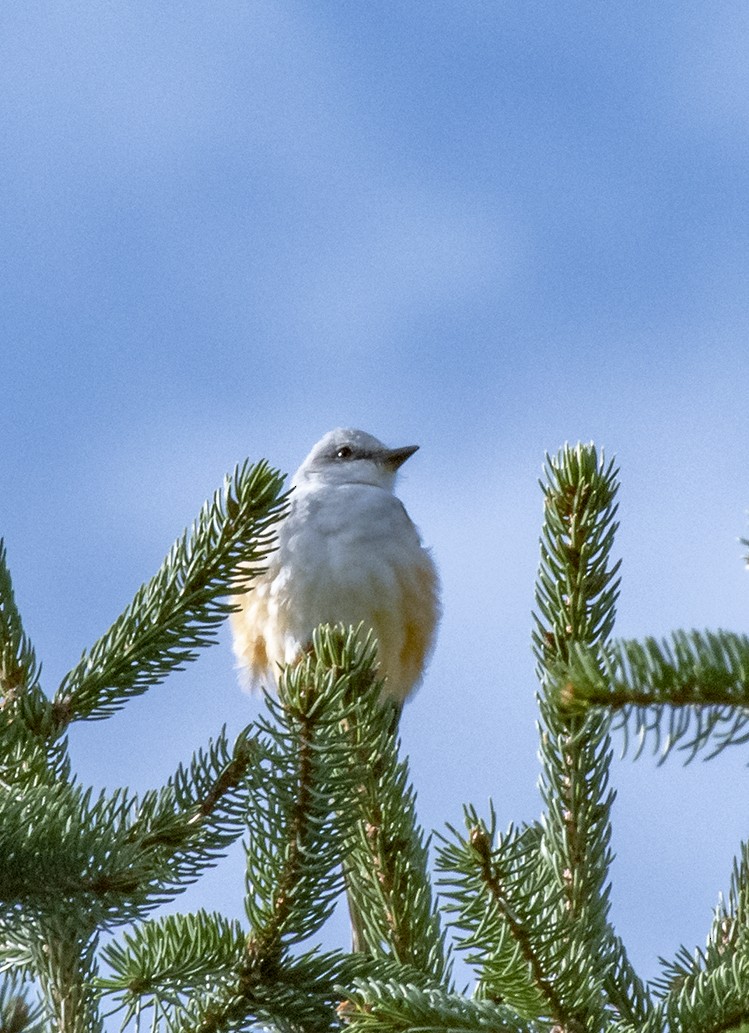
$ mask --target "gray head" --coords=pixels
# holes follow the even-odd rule
[[[328,484],[362,483],[392,490],[397,470],[420,446],[414,445],[390,449],[376,438],[360,430],[345,428],[339,428],[326,434],[312,449],[294,476],[293,486],[298,487],[316,482]]]

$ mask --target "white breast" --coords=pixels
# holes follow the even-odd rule
[[[242,611],[232,617],[235,653],[253,681],[276,677],[279,665],[293,662],[307,644],[317,624],[339,622],[372,628],[379,643],[380,674],[386,676],[386,693],[401,701],[418,684],[431,649],[439,613],[437,576],[434,565],[404,507],[390,492],[371,485],[352,484],[321,487],[295,492],[290,513],[279,528],[279,542],[268,569],[242,601]]]

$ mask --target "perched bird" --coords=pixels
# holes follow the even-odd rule
[[[420,682],[434,642],[440,610],[438,578],[435,565],[402,503],[393,493],[396,472],[419,446],[389,448],[369,434],[351,428],[330,431],[315,445],[294,476],[289,511],[279,524],[277,547],[264,574],[257,578],[249,592],[238,600],[242,609],[232,615],[234,651],[251,684],[276,679],[282,666],[293,662],[310,643],[313,630],[321,623],[340,623],[372,629],[378,641],[379,676],[385,678],[384,691],[399,707]]]

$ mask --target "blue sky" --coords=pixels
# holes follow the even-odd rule
[[[571,4],[438,0],[426,4],[222,2],[30,3],[5,8],[0,23],[0,215],[4,227],[0,309],[3,380],[0,524],[26,625],[43,663],[48,691],[118,614],[233,464],[249,454],[292,472],[314,441],[337,424],[363,427],[393,445],[417,442],[423,447],[404,469],[399,491],[441,566],[445,616],[431,672],[402,723],[425,827],[461,822],[461,804],[494,798],[502,824],[538,816],[533,662],[529,644],[541,509],[538,481],[544,454],[567,441],[594,440],[620,461],[623,578],[618,635],[662,634],[675,627],[745,627],[749,585],[737,539],[747,532],[749,205],[749,14],[744,3]],[[701,942],[748,820],[746,757],[738,750],[706,765],[656,767],[649,758],[616,764],[612,915],[644,976],[656,974],[656,957]],[[257,702],[238,691],[227,633],[218,649],[108,722],[77,728],[72,749],[82,778],[98,785],[156,785],[224,723],[236,731],[257,713]],[[239,913],[242,893],[241,851],[179,902]]]

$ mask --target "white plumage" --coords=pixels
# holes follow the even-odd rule
[[[326,434],[314,447],[293,478],[290,510],[278,527],[278,549],[271,555],[268,569],[241,599],[242,610],[232,615],[235,654],[251,683],[276,680],[280,667],[297,659],[318,624],[340,622],[373,630],[379,644],[378,658],[386,694],[401,704],[419,683],[432,649],[439,616],[439,592],[436,568],[401,502],[393,494],[396,471],[418,446],[392,449],[360,430],[338,429]]]

